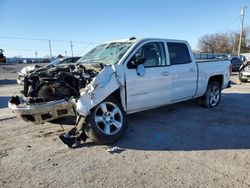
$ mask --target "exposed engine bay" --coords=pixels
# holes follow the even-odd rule
[[[25,76],[24,81],[24,88],[21,92],[24,96],[13,96],[9,102],[9,106],[12,110],[14,112],[24,120],[26,121],[30,121],[36,124],[40,124],[49,121],[63,117],[70,116],[76,116],[75,107],[76,102],[80,97],[80,91],[86,87],[98,74],[105,67],[101,64],[95,64],[74,64],[55,66],[46,67],[42,67]]]
[[[68,99],[72,97],[79,98],[81,89],[86,87],[91,81],[103,68],[102,64],[92,64],[88,65],[76,64],[72,64],[70,65],[58,66],[42,68],[37,70],[30,74],[25,77],[24,82],[24,88],[23,92],[24,96],[29,99],[30,103],[45,102],[56,100],[64,99]]]

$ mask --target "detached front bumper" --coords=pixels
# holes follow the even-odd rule
[[[70,116],[76,116],[75,111],[75,106],[73,101],[69,101],[65,100],[65,99],[52,101],[33,104],[29,104],[23,100],[19,97],[12,97],[9,102],[8,105],[11,110],[19,117],[26,121],[30,121],[36,124],[40,124],[63,117]]]

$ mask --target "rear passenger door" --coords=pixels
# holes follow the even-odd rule
[[[192,53],[189,49],[187,45],[187,44],[179,42],[167,42],[167,46],[169,54],[170,65],[171,69],[172,80],[171,93],[171,102],[173,102],[186,99],[191,98],[195,95],[197,84],[197,66],[195,61],[191,59],[190,53]]]

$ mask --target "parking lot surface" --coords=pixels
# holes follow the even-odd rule
[[[132,187],[250,187],[250,83],[240,84],[236,76],[232,75],[232,87],[223,91],[221,103],[218,107],[211,109],[202,108],[193,100],[134,114],[128,116],[128,130],[121,140],[111,145],[95,145],[89,140],[75,149],[69,149],[59,140],[58,135],[72,128],[75,119],[65,119],[52,123],[46,123],[42,125],[34,125],[18,119],[5,107],[10,96],[18,93],[21,87],[11,83],[0,86],[0,187]],[[105,151],[114,145],[123,149],[119,152],[112,154]]]

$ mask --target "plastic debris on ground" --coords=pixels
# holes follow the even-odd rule
[[[121,148],[116,146],[111,148],[110,148],[106,150],[106,152],[111,154],[116,153],[120,153],[126,150],[123,148]]]

